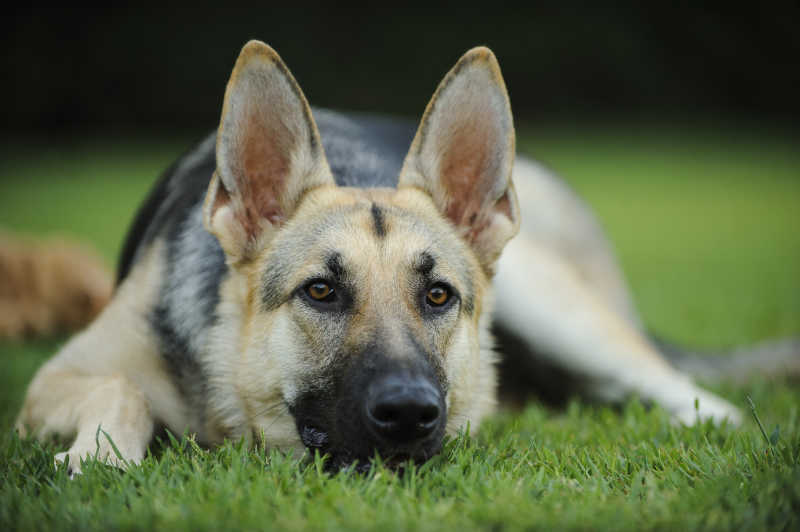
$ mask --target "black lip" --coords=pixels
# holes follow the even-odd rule
[[[316,449],[324,449],[328,443],[329,437],[327,432],[310,426],[305,426],[301,432],[301,440],[305,446],[311,450]]]
[[[370,448],[363,446],[358,450],[333,444],[327,431],[311,425],[303,425],[299,430],[302,443],[312,454],[317,451],[329,457],[326,463],[326,468],[338,470],[348,467],[355,463],[357,468],[364,466],[369,468],[374,461],[377,454],[384,465],[394,470],[410,460],[418,463],[423,463],[439,453],[443,444],[443,435],[436,433],[426,440],[407,445],[397,445],[389,447],[377,441],[372,442],[374,446]]]
[[[325,452],[318,448],[309,448],[310,451],[320,451],[325,457],[325,470],[334,473],[351,467],[355,471],[361,473],[369,472],[374,466],[376,462],[376,452],[369,456],[357,456],[347,451],[330,450]],[[400,472],[411,462],[421,464],[426,462],[441,452],[443,442],[441,440],[428,448],[411,453],[404,452],[384,453],[377,452],[378,462],[388,469]]]

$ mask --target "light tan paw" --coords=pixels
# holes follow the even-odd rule
[[[731,403],[712,394],[708,393],[703,393],[700,397],[687,403],[684,407],[672,412],[672,417],[675,422],[684,424],[689,426],[712,419],[719,424],[724,420],[735,426],[741,425],[743,418],[741,411]]]
[[[93,460],[125,470],[130,466],[139,464],[143,457],[141,456],[127,456],[122,452],[119,457],[110,445],[101,443],[100,448],[96,445],[92,448],[82,448],[75,445],[67,451],[58,453],[54,457],[55,468],[58,468],[68,460],[68,474],[71,479],[77,475],[82,474],[82,462]]]

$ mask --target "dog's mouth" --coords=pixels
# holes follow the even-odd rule
[[[442,447],[442,437],[431,438],[427,441],[417,443],[413,445],[404,445],[392,446],[373,441],[368,438],[358,438],[357,442],[349,446],[333,440],[329,433],[314,426],[304,425],[300,431],[301,441],[311,453],[318,452],[325,457],[325,469],[334,472],[348,468],[352,468],[357,472],[364,473],[369,471],[377,462],[387,468],[398,471],[403,470],[408,463],[422,464],[440,452]]]

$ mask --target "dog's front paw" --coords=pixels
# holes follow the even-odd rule
[[[81,474],[81,461],[79,455],[74,455],[68,451],[57,453],[54,458],[54,464],[57,470],[65,463],[67,464],[67,473],[70,479],[73,479],[77,475]]]
[[[92,449],[86,448],[82,448],[76,445],[64,452],[58,453],[54,456],[54,464],[57,469],[63,466],[62,464],[67,463],[67,472],[71,480],[77,475],[82,474],[82,463],[93,460],[125,470],[130,466],[140,464],[142,457],[138,456],[118,456],[113,449],[101,444],[99,448],[95,445]]]
[[[712,419],[718,423],[726,420],[732,425],[737,426],[741,424],[743,419],[741,411],[732,404],[725,400],[707,392],[703,392],[690,402],[678,409],[671,412],[673,420],[677,423],[681,423],[687,425],[692,425]]]

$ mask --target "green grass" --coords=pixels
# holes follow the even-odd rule
[[[647,410],[633,399],[619,410],[572,401],[564,411],[531,404],[521,413],[504,412],[492,418],[477,436],[451,439],[440,456],[399,476],[379,467],[365,476],[347,472],[332,476],[321,471],[319,461],[300,462],[260,449],[246,449],[234,442],[206,451],[187,441],[156,444],[153,455],[127,473],[97,465],[86,466],[84,475],[72,481],[51,466],[56,444],[19,440],[10,429],[26,384],[36,367],[59,346],[58,339],[20,344],[0,343],[0,529],[333,529],[492,529],[686,529],[784,530],[800,528],[800,392],[793,381],[755,378],[745,384],[721,383],[712,388],[745,409],[751,395],[767,434],[749,419],[740,429],[707,424],[692,428],[670,426],[667,415],[658,408]],[[593,205],[611,235],[647,325],[661,335],[693,346],[719,348],[800,332],[800,156],[790,138],[755,132],[737,135],[705,129],[687,133],[668,128],[605,129],[596,126],[583,131],[548,127],[523,133],[519,146],[556,169]],[[45,149],[6,145],[0,156],[0,226],[34,234],[56,232],[77,234],[95,244],[112,265],[129,219],[155,176],[181,151],[180,143],[149,140],[126,144],[103,142]]]

